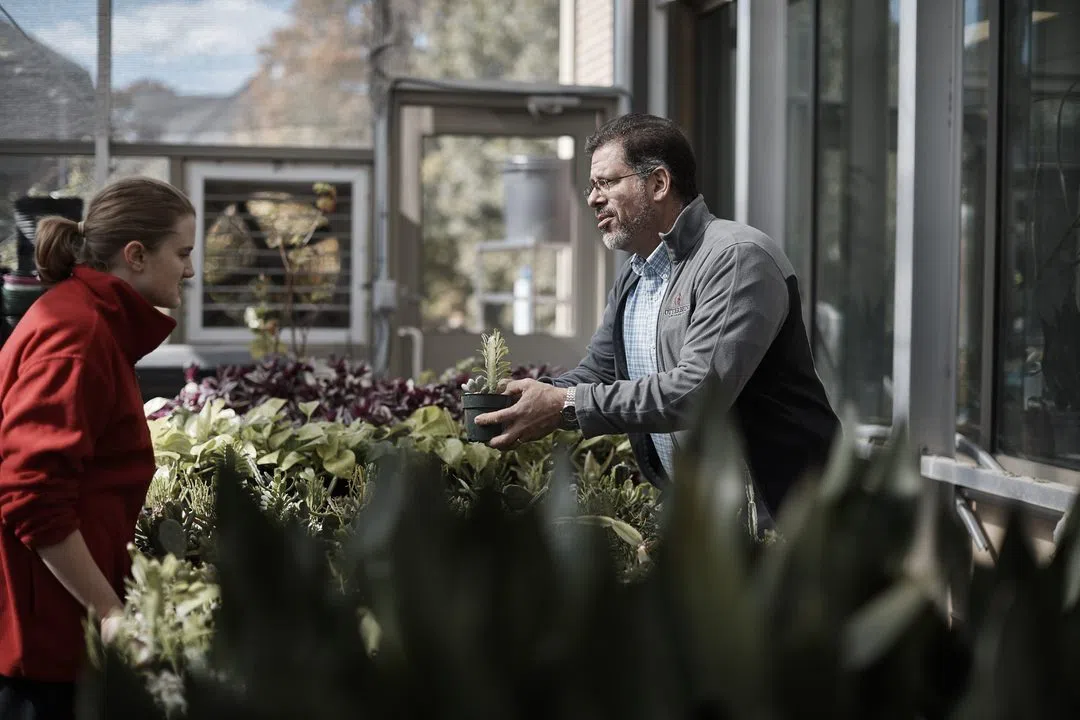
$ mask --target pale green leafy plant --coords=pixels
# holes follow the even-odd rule
[[[279,528],[293,523],[324,543],[331,556],[340,548],[356,518],[379,492],[379,461],[388,453],[409,449],[436,458],[452,506],[467,512],[483,494],[500,493],[509,511],[526,511],[548,498],[556,445],[568,452],[568,467],[580,506],[564,508],[556,520],[560,534],[573,534],[582,524],[606,527],[624,571],[638,573],[650,564],[650,539],[655,532],[655,488],[630,481],[630,445],[623,436],[583,439],[579,432],[559,432],[504,453],[462,439],[462,426],[446,408],[434,405],[417,409],[408,419],[388,426],[311,420],[317,403],[302,404],[307,421],[297,425],[283,413],[285,400],[271,399],[244,413],[236,413],[221,402],[208,403],[199,413],[182,409],[149,423],[159,466],[135,537],[141,549],[163,559],[138,556],[136,579],[127,600],[132,629],[118,640],[131,665],[145,664],[140,673],[152,696],[175,717],[181,713],[186,680],[204,652],[205,638],[197,628],[210,628],[217,620],[196,614],[186,620],[159,617],[185,605],[189,593],[203,591],[186,574],[196,559],[210,567],[219,563],[221,546],[216,493],[223,464],[254,499],[256,507]],[[335,570],[336,582],[345,590],[344,576]],[[191,649],[181,639],[191,634]]]
[[[220,594],[210,566],[199,567],[170,555],[160,560],[149,558],[130,547],[133,563],[130,578],[127,582],[127,600],[118,630],[111,642],[130,666],[143,675],[154,696],[169,716],[182,716],[185,710],[182,679],[185,675],[207,669],[214,615],[220,601]]]

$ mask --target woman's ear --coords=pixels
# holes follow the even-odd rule
[[[142,271],[146,260],[146,248],[141,242],[133,241],[125,245],[122,251],[123,258],[128,267],[133,271],[138,272]]]

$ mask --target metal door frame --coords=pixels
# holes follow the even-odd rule
[[[418,183],[419,149],[402,145],[409,134],[420,138],[441,135],[544,137],[570,135],[580,138],[584,118],[591,118],[590,129],[617,115],[627,92],[609,87],[550,86],[505,82],[469,82],[396,79],[388,89],[387,108],[376,128],[375,159],[375,236],[372,295],[374,365],[406,377],[415,373],[419,320],[418,304],[411,307],[408,295],[418,283],[406,273],[419,262],[419,253],[410,254],[417,241],[407,236],[420,228],[418,196],[410,197],[402,190],[406,183]],[[614,277],[615,257],[598,242],[582,200],[572,241],[575,251],[573,337],[559,339],[544,335],[520,336],[516,345],[527,347],[536,343],[526,338],[541,338],[574,343],[581,352],[601,318],[608,289]],[[441,336],[439,342],[451,344],[454,354],[463,357],[475,351],[477,342],[471,332],[455,336]],[[576,185],[588,176],[587,158],[576,148],[572,181]],[[548,360],[514,352],[515,340],[510,342],[514,362]],[[423,126],[418,129],[406,126],[419,120]]]

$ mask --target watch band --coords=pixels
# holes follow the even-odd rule
[[[576,386],[572,386],[567,388],[561,415],[560,428],[568,430],[575,430],[579,428],[576,410]]]

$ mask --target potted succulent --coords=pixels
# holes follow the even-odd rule
[[[508,350],[505,340],[499,330],[495,328],[490,335],[481,334],[481,355],[483,367],[473,369],[478,374],[462,385],[463,395],[462,400],[467,436],[470,441],[486,443],[503,433],[502,424],[476,425],[475,420],[478,415],[502,409],[512,404],[512,397],[502,394],[500,386],[510,375],[510,363],[506,360]]]

